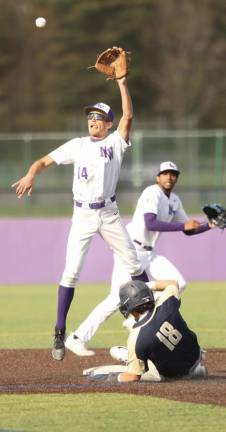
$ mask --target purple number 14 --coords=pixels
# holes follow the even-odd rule
[[[78,179],[80,179],[82,177],[86,179],[88,178],[87,168],[85,167],[78,167]]]

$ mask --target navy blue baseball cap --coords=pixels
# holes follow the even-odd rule
[[[85,112],[87,116],[88,114],[88,113],[92,111],[99,112],[105,114],[109,121],[113,122],[114,118],[114,114],[110,106],[104,103],[100,102],[94,105],[88,106],[85,107]]]

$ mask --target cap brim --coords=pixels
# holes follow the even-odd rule
[[[158,176],[164,172],[169,171],[171,171],[177,174],[178,176],[180,173],[180,171],[179,170],[171,169],[165,169],[161,171],[157,174]]]
[[[99,112],[104,115],[106,115],[104,116],[110,120],[105,111],[98,108],[94,106],[86,106],[84,109],[84,110],[87,116],[91,111]]]

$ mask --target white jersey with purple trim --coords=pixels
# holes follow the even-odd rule
[[[124,140],[117,130],[104,139],[100,140],[94,140],[90,137],[75,138],[67,142],[50,153],[49,156],[58,164],[74,164],[73,196],[75,200],[88,203],[102,201],[114,195],[120,173],[120,169],[124,153],[131,143]]]
[[[76,138],[66,142],[48,155],[58,164],[74,164],[73,194],[75,202],[72,223],[67,244],[66,262],[65,267],[60,283],[64,287],[74,287],[79,277],[82,266],[91,241],[92,237],[98,232],[116,254],[122,266],[130,275],[135,276],[142,273],[142,267],[137,257],[135,248],[121,220],[117,205],[115,198],[115,190],[118,180],[124,152],[131,144],[126,142],[120,135],[117,130],[104,139],[100,140],[93,140],[89,137]]]
[[[146,213],[152,213],[157,215],[157,219],[163,222],[180,222],[185,223],[189,219],[182,205],[181,201],[177,195],[171,192],[169,197],[165,194],[159,186],[156,184],[147,187],[142,193],[138,201],[131,223],[127,225],[127,229],[132,239],[135,239],[145,245],[154,247],[160,235],[160,232],[148,231],[145,226],[144,215]]]

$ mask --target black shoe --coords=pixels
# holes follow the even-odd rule
[[[65,355],[65,347],[64,343],[65,339],[65,331],[66,331],[65,327],[62,329],[58,329],[58,327],[55,327],[55,333],[53,346],[52,351],[52,356],[54,360],[58,360],[59,361],[63,360],[63,359]]]

